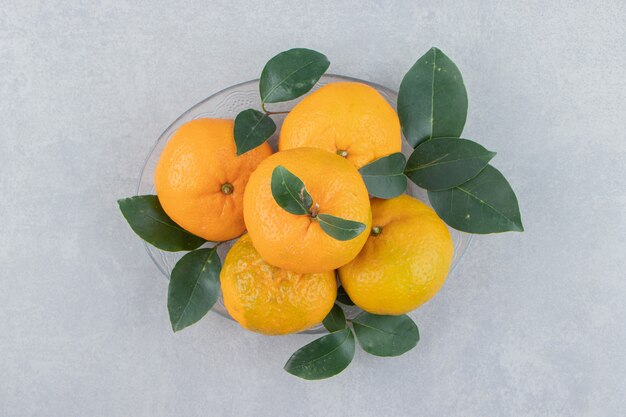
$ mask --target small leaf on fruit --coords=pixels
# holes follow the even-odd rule
[[[262,71],[259,84],[261,99],[263,103],[273,103],[286,101],[294,99],[308,92],[328,69],[330,63],[326,56],[313,50],[301,48],[295,48],[280,53],[269,60]]]
[[[349,365],[353,358],[355,351],[355,341],[353,333],[348,327],[341,330],[328,334],[304,346],[294,353],[285,365],[284,369],[291,374],[304,379],[311,380],[317,380],[331,377],[341,372]]]
[[[272,136],[276,129],[274,121],[266,114],[253,109],[248,109],[239,113],[236,117],[234,123],[234,136],[236,147],[236,152],[238,156],[243,154],[259,146]]]
[[[309,210],[313,203],[312,198],[306,189],[304,184],[299,178],[284,167],[280,165],[273,169],[271,180],[271,192],[277,204],[285,210],[292,214],[299,215],[309,214]]]
[[[404,77],[399,88],[397,106],[398,114],[404,135],[408,142],[414,147],[424,141],[438,137],[460,137],[466,120],[468,103],[467,94],[460,71],[454,63],[440,50],[432,47],[427,53],[420,57]]]
[[[429,201],[439,216],[450,226],[458,230],[470,233],[483,234],[511,231],[524,231],[516,196],[509,183],[499,171],[488,164],[476,177],[454,188],[442,191],[428,191]]]
[[[404,173],[406,158],[402,153],[397,152],[378,159],[363,167],[359,170],[368,190],[369,194],[376,197],[388,199],[392,198],[404,193],[407,185],[407,179]]]
[[[146,242],[162,250],[169,251],[186,251],[195,249],[201,246],[205,240],[186,231],[169,218],[162,208],[156,195],[141,195],[118,200],[120,210],[134,232]]]
[[[419,332],[417,327],[411,318],[406,315],[393,316],[383,315],[379,315],[363,312],[352,321],[354,329],[358,342],[365,351],[376,356],[398,356],[410,350],[415,347],[419,340]]]
[[[486,149],[477,143],[467,139],[451,138],[436,138],[423,143],[417,147],[409,159],[406,165],[405,173],[414,183],[423,188],[435,191],[448,189],[462,184],[479,174],[496,154]]]
[[[334,304],[331,310],[321,324],[331,333],[342,329],[346,328],[346,320],[344,312],[342,308],[338,305]]]
[[[208,249],[198,249],[187,254],[178,261],[172,270],[168,292],[168,308],[172,329],[176,332],[199,321],[211,308],[217,300],[220,292],[219,276],[221,268],[221,262],[215,248]]]
[[[354,239],[364,231],[366,227],[366,225],[360,222],[343,219],[342,218],[327,214],[319,214],[317,218],[322,229],[330,236],[337,240],[344,241]]]

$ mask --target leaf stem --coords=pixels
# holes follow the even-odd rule
[[[319,212],[319,204],[317,203],[315,203],[312,208],[310,212],[310,216],[313,218],[316,218]]]
[[[290,112],[288,111],[270,111],[266,109],[265,104],[263,101],[261,104],[261,107],[264,113],[269,116],[272,115],[283,114],[287,114]]]

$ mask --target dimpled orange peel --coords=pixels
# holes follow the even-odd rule
[[[394,109],[373,87],[357,82],[338,82],[325,85],[300,101],[290,112],[285,119],[280,133],[279,151],[301,147],[316,147],[337,154],[346,158],[359,168],[377,159],[393,153],[401,151],[401,129],[399,119]]]
[[[161,205],[170,218],[187,231],[210,241],[222,241],[232,239],[242,234],[245,229],[243,217],[243,200],[244,190],[251,173],[261,161],[272,153],[270,146],[266,143],[240,156],[236,155],[232,120],[201,118],[185,123],[172,136],[163,150],[157,165],[154,178],[157,196]]]
[[[227,253],[220,275],[220,279],[224,303],[230,315],[243,327],[249,330],[269,335],[281,335],[305,330],[322,321],[331,309],[335,300],[337,287],[334,271],[308,274],[302,274],[281,269],[270,265],[264,261],[254,247],[248,234],[244,234]]]
[[[247,228],[254,245],[264,260],[272,265],[292,271],[303,273],[330,271],[350,261],[358,254],[366,240],[371,222],[371,212],[367,189],[359,173],[351,162],[333,153],[314,148],[298,148],[276,153],[263,161],[250,177],[244,196],[244,217]],[[367,228],[355,238],[343,241],[330,236],[323,231],[317,219],[307,215],[295,215],[288,212],[278,205],[274,199],[271,189],[271,179],[273,171],[279,164],[302,180],[319,212],[363,223]]]
[[[397,315],[406,313],[418,307],[432,298],[442,287],[450,268],[453,254],[453,243],[449,232],[445,224],[429,206],[406,194],[388,200],[372,199],[372,232],[362,250],[354,260],[339,269],[339,274],[342,285],[354,303],[367,312],[388,315]]]

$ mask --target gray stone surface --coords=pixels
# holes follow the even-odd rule
[[[567,1],[255,2],[231,1],[57,1],[0,1],[0,283],[0,416],[361,416],[622,416],[626,414],[626,281],[625,277],[626,233],[625,3],[621,0],[576,2]],[[246,332],[214,314],[179,334],[171,334],[166,307],[166,284],[117,210],[116,199],[133,193],[143,159],[162,130],[186,108],[225,86],[256,77],[266,60],[277,52],[297,45],[325,51],[333,63],[330,71],[373,80],[395,89],[414,60],[432,45],[440,46],[459,65],[467,83],[471,104],[465,135],[500,153],[493,163],[511,180],[520,200],[526,233],[478,237],[437,298],[412,315],[421,327],[422,339],[416,350],[396,359],[373,358],[359,351],[348,371],[328,381],[304,382],[285,373],[281,367],[293,351],[314,337],[298,335],[270,338]]]

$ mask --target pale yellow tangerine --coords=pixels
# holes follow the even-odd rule
[[[340,280],[346,291],[356,305],[371,313],[394,315],[404,314],[418,307],[432,298],[441,288],[449,271],[453,255],[453,243],[449,232],[445,224],[432,209],[413,197],[402,195],[388,200],[372,199],[372,228],[381,233],[376,236],[372,233],[361,251],[354,260],[339,269]]]
[[[284,270],[270,265],[264,261],[254,247],[247,233],[236,242],[227,255],[220,276],[224,303],[230,315],[243,327],[249,330],[269,335],[279,335],[297,332],[307,329],[323,320],[332,307],[336,297],[337,287],[334,271],[304,274]]]

